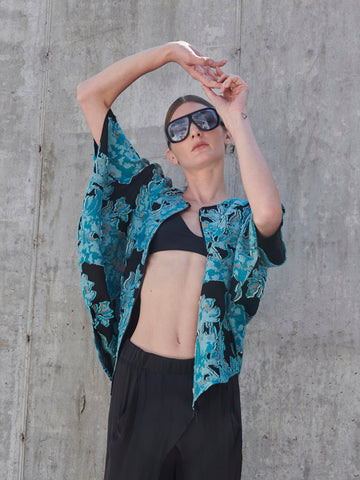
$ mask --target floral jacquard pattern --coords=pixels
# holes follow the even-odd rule
[[[113,317],[114,313],[110,306],[110,302],[106,301],[105,302],[101,302],[92,306],[92,308],[94,316],[94,328],[98,328],[98,324],[100,323],[105,327],[109,327],[110,323],[110,321]]]
[[[140,294],[146,266],[149,244],[159,226],[172,215],[187,208],[191,205],[182,198],[183,191],[173,187],[170,179],[164,176],[160,165],[150,163],[145,159],[139,157],[119,126],[113,113],[110,109],[105,119],[99,147],[94,143],[94,172],[85,196],[78,232],[78,241],[80,280],[86,305],[92,320],[95,343],[102,363],[107,374],[112,378],[117,358],[134,311],[134,306]],[[207,260],[200,298],[196,341],[193,386],[193,407],[197,398],[213,384],[227,382],[231,376],[240,372],[242,361],[246,326],[256,312],[263,293],[269,267],[285,262],[285,250],[280,229],[274,237],[277,242],[276,251],[269,254],[267,243],[261,244],[252,217],[252,213],[248,202],[234,197],[219,204],[200,208],[199,217],[207,249]]]

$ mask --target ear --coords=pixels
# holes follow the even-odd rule
[[[231,144],[233,140],[231,135],[229,131],[226,131],[225,135],[225,139],[224,143],[226,147],[227,146]]]
[[[175,155],[171,149],[169,147],[166,152],[167,159],[174,165],[178,165],[179,163]]]

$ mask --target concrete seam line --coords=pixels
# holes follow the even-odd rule
[[[41,148],[38,153],[38,161],[34,197],[34,214],[31,239],[32,243],[32,251],[30,268],[29,289],[28,294],[27,311],[26,332],[27,338],[24,365],[24,392],[21,413],[22,417],[21,424],[21,434],[22,440],[19,450],[19,463],[18,480],[24,480],[25,458],[25,449],[27,434],[28,408],[29,398],[29,384],[31,365],[32,341],[32,334],[34,314],[34,299],[38,254],[38,238],[40,222],[41,192],[43,168],[43,148],[45,129],[45,119],[46,107],[47,87],[49,79],[49,64],[48,61],[45,65],[43,74],[40,95],[40,104],[39,125],[38,129],[39,135],[39,144]],[[52,14],[52,0],[46,0],[46,22],[44,44],[48,53],[50,49]]]

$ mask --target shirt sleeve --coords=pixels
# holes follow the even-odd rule
[[[285,244],[283,240],[282,234],[283,218],[280,225],[277,230],[272,236],[268,237],[263,236],[254,224],[257,239],[257,243],[262,261],[266,264],[267,267],[278,266],[284,263],[286,259],[286,249]],[[283,216],[285,212],[285,209],[282,205]]]
[[[91,317],[95,343],[104,369],[111,379],[116,356],[119,316],[119,299],[125,265],[125,257],[127,233],[137,197],[142,186],[151,180],[154,169],[146,159],[140,158],[120,127],[113,112],[109,110],[105,118],[99,146],[94,140],[94,159],[92,176],[84,198],[78,229],[78,256],[81,285],[86,306]]]
[[[280,265],[285,262],[286,256],[286,251],[281,232],[282,222],[278,230],[270,237],[265,237],[260,234],[253,221],[250,205],[246,201],[241,208],[241,230],[238,239],[235,251],[233,272],[231,284],[231,297],[234,302],[240,305],[244,308],[247,324],[256,313],[263,293],[267,277],[268,268]],[[285,210],[283,206],[283,215]]]
[[[106,173],[106,177],[116,179],[117,183],[128,184],[135,175],[151,163],[147,160],[139,156],[130,142],[126,137],[118,122],[116,117],[110,108],[106,115],[104,122],[99,146],[94,142],[94,169],[101,173]]]

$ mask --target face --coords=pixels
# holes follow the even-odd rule
[[[224,160],[225,150],[226,145],[231,144],[231,136],[221,125],[210,131],[205,131],[201,130],[191,121],[189,134],[186,139],[178,143],[171,143],[170,147],[167,151],[167,157],[172,164],[180,164],[184,171],[198,169]],[[169,121],[174,120],[185,115],[206,107],[205,105],[195,102],[188,102],[179,106]]]

